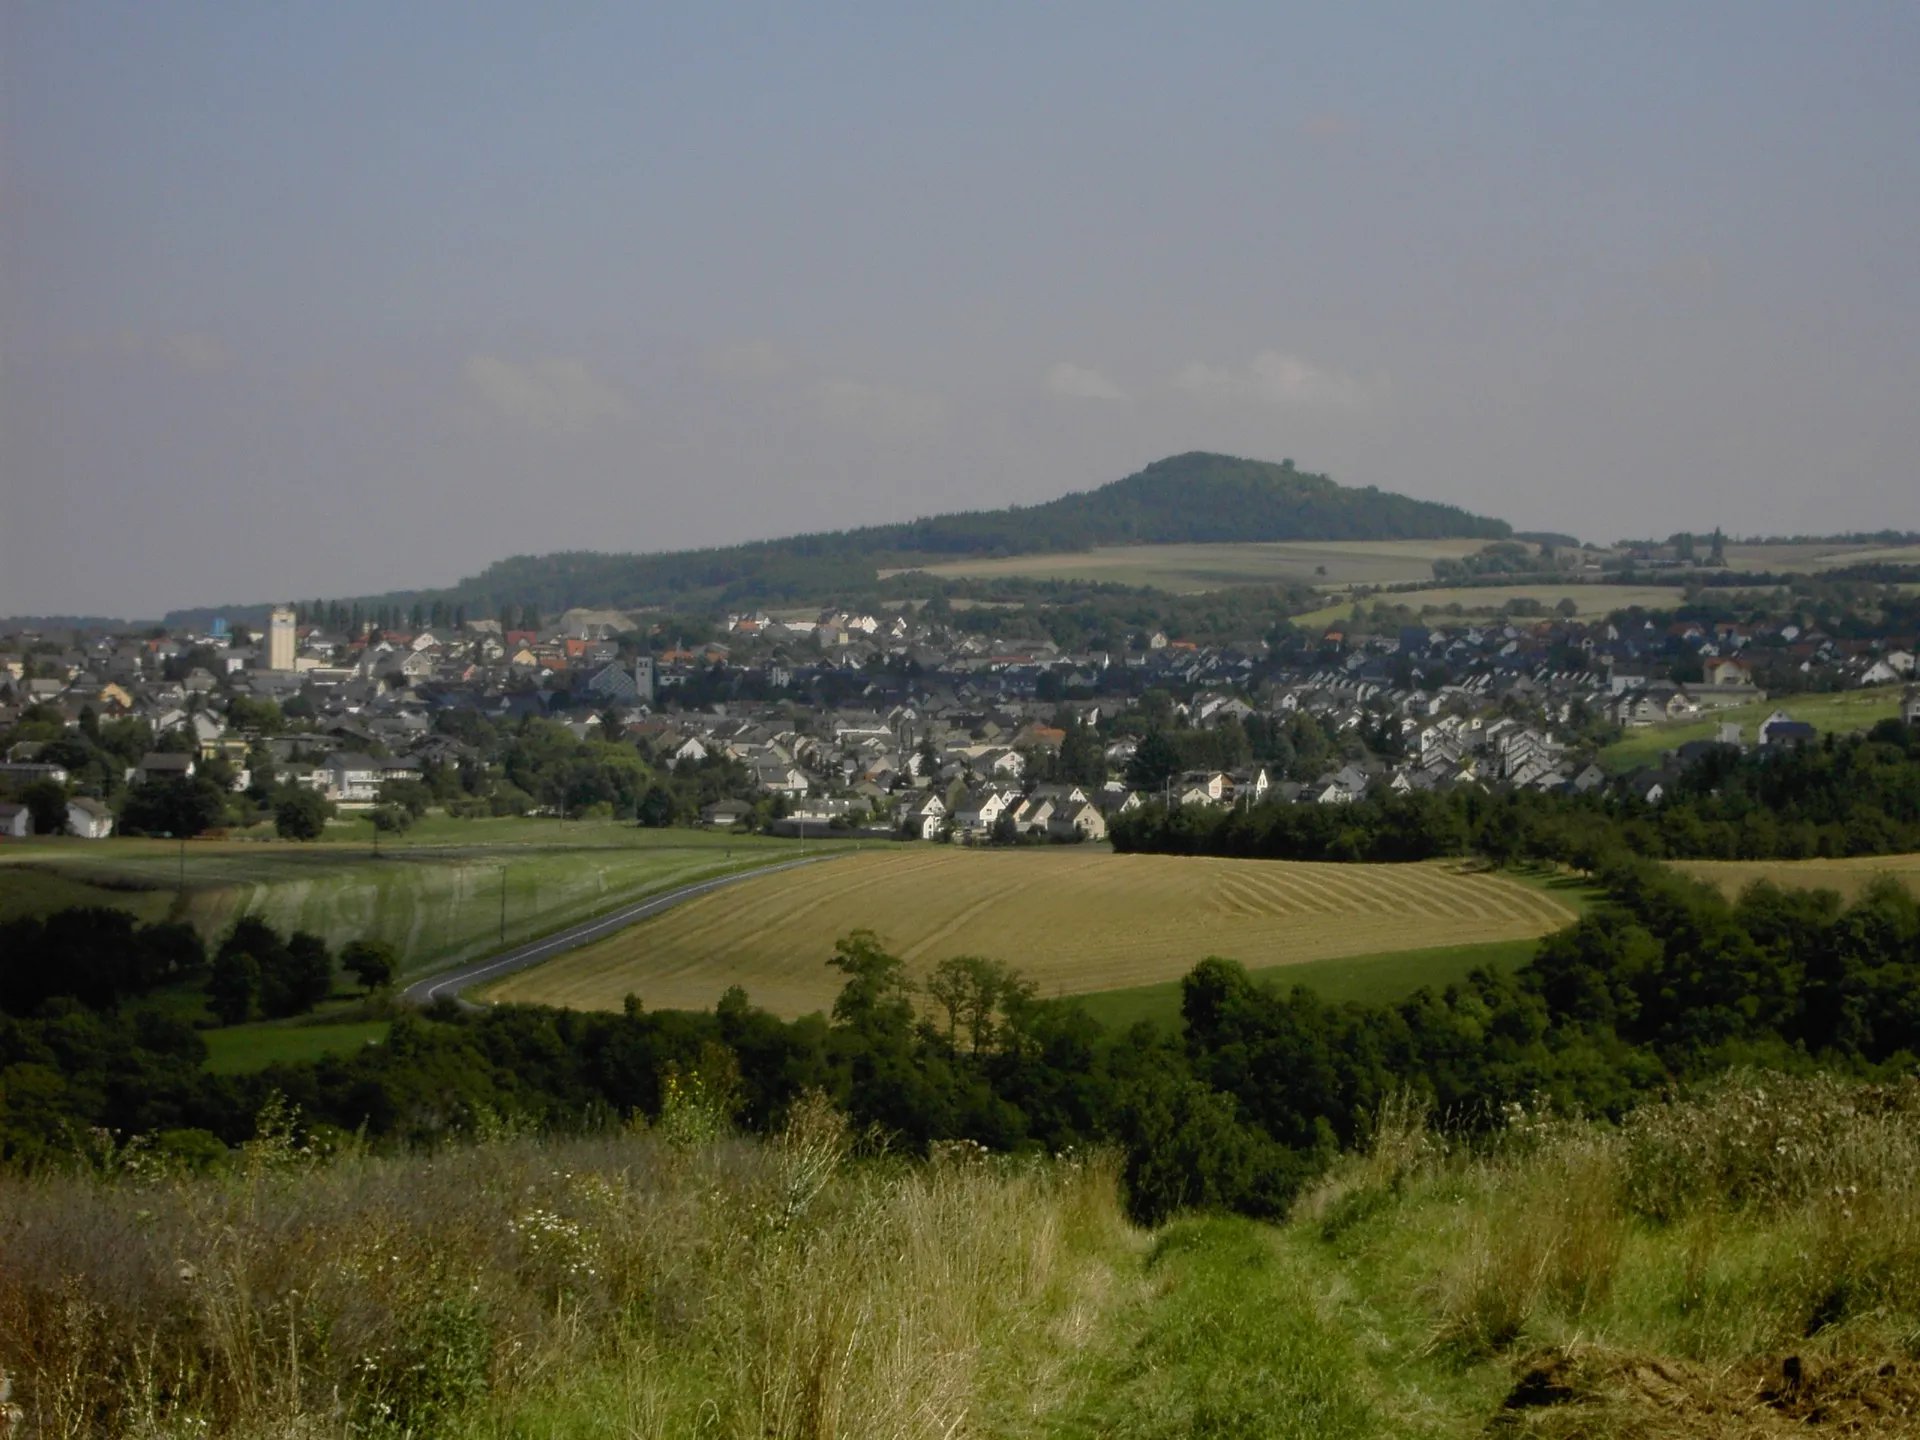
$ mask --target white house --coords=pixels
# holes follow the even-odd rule
[[[900,823],[903,831],[924,840],[936,840],[947,817],[947,808],[939,796],[928,793],[914,797],[902,808]]]
[[[708,758],[710,752],[706,744],[697,736],[689,736],[671,751],[667,758],[668,768],[674,768],[681,762],[697,763]]]
[[[1089,802],[1060,806],[1048,820],[1048,835],[1064,839],[1080,838],[1091,841],[1104,840],[1107,836],[1107,822],[1100,810]]]
[[[76,797],[69,800],[67,824],[70,833],[82,839],[104,839],[112,833],[114,822],[112,812],[99,801],[84,797]]]
[[[1053,798],[1037,793],[1011,802],[1015,827],[1023,833],[1046,830],[1055,812],[1056,807]]]
[[[1007,808],[1009,798],[998,790],[986,789],[967,795],[954,811],[954,822],[959,829],[972,831],[991,829]]]
[[[764,761],[751,767],[755,784],[767,792],[795,796],[806,796],[810,791],[810,782],[805,772],[792,764],[775,761]]]
[[[33,834],[31,813],[25,805],[9,802],[0,802],[0,837],[11,838],[27,838]]]
[[[716,828],[732,828],[744,822],[752,813],[752,807],[745,802],[731,799],[723,799],[703,807],[700,812],[701,823]]]
[[[365,755],[336,753],[316,772],[328,797],[338,803],[370,803],[377,800],[381,781],[381,763]]]

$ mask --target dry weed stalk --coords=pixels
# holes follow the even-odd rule
[[[0,1363],[16,1381],[22,1432],[38,1436],[431,1436],[507,1425],[514,1406],[600,1376],[606,1405],[645,1432],[699,1425],[702,1433],[797,1437],[929,1437],[956,1434],[975,1403],[980,1356],[1018,1335],[1047,1333],[1041,1298],[1080,1283],[1073,1270],[1095,1263],[1062,1241],[1065,1230],[1119,1222],[1112,1166],[975,1157],[924,1165],[858,1160],[844,1121],[822,1097],[806,1098],[776,1141],[650,1132],[543,1141],[520,1134],[426,1158],[304,1155],[290,1123],[229,1174],[204,1179],[154,1173],[46,1176],[0,1188]]]

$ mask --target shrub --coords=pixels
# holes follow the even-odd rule
[[[398,958],[392,946],[380,941],[355,940],[344,947],[340,957],[342,969],[356,978],[365,990],[371,992],[391,984],[398,970]]]
[[[333,808],[330,802],[316,791],[302,787],[288,787],[275,798],[273,810],[276,833],[282,838],[299,841],[312,841],[321,837]]]

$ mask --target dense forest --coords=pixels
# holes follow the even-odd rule
[[[736,606],[864,596],[876,593],[879,571],[967,556],[1067,552],[1103,545],[1191,542],[1464,538],[1504,539],[1511,531],[1504,522],[1368,487],[1342,487],[1327,477],[1280,464],[1195,452],[1160,460],[1130,477],[1035,506],[956,513],[898,524],[806,535],[715,549],[647,555],[572,552],[508,558],[444,591],[410,592],[361,600],[362,605],[404,607],[435,600],[489,617],[505,606],[531,606],[548,615],[571,607]],[[169,614],[167,624],[185,623],[216,614],[212,609]],[[217,612],[245,618],[247,606]]]

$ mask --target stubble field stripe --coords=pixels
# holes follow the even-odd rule
[[[1464,920],[1478,919],[1480,915],[1471,898],[1457,893],[1463,880],[1457,876],[1449,880],[1434,872],[1409,873],[1401,880],[1412,892],[1449,915]]]
[[[778,874],[699,898],[668,913],[669,917],[685,917],[682,923],[691,924],[696,915],[705,923],[678,932],[681,940],[688,943],[703,940],[708,932],[726,926],[736,931],[748,925],[761,929],[773,924],[787,926],[822,905],[890,883],[897,883],[938,864],[938,857],[917,857],[917,863],[902,864],[892,874],[884,861],[894,858],[883,853],[868,861],[860,855],[834,863],[847,869],[825,877],[815,877],[812,867]],[[846,875],[868,872],[868,878],[849,885],[839,885]],[[813,902],[795,907],[794,900],[806,898],[811,886]],[[734,895],[734,889],[749,891],[747,895]]]

